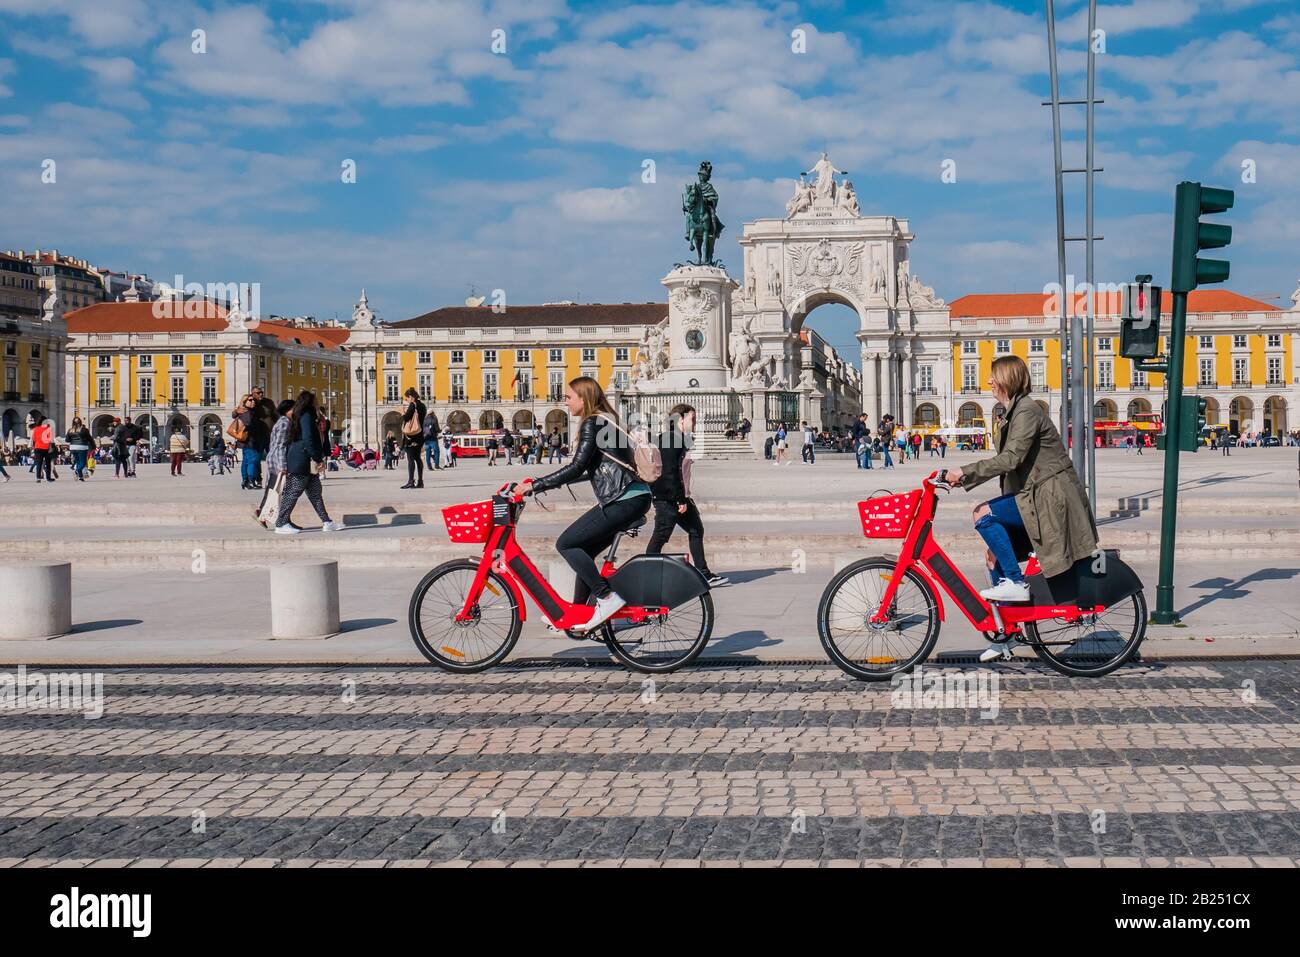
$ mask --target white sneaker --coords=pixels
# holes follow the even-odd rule
[[[342,530],[344,526],[337,522],[333,521],[327,521],[322,526],[322,531],[327,532],[333,532]]]
[[[583,625],[575,627],[574,631],[580,631],[585,634],[593,631],[598,628],[613,615],[628,603],[614,591],[610,594],[596,601],[593,617]]]
[[[300,533],[300,529],[298,527],[291,525],[287,525],[283,526],[276,526],[274,530],[276,534],[289,535],[295,535]]]
[[[1006,642],[992,645],[979,656],[979,661],[985,663],[997,660],[1011,660],[1014,656],[1012,650],[1023,643],[1015,639],[1010,639]]]
[[[1030,590],[1026,581],[1014,582],[1003,577],[995,586],[981,590],[980,596],[990,601],[1011,602],[1024,602],[1030,600]]]

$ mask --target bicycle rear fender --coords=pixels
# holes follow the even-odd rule
[[[1054,577],[1033,576],[1029,579],[1033,605],[1057,605],[1076,604],[1082,609],[1109,608],[1143,590],[1143,584],[1133,569],[1121,560],[1117,550],[1107,549],[1097,556],[1080,560],[1067,572]]]
[[[632,557],[609,580],[611,587],[632,606],[665,606],[671,609],[699,597],[709,591],[708,582],[699,570],[672,556],[643,554]]]

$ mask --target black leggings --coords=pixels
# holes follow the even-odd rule
[[[646,548],[646,554],[660,554],[678,525],[687,531],[690,551],[694,567],[707,577],[711,574],[705,558],[703,545],[704,527],[698,510],[693,500],[688,499],[686,511],[680,514],[675,503],[664,500],[654,500],[655,522],[653,533]]]
[[[408,467],[408,481],[413,484],[418,482],[422,482],[424,465],[420,453],[419,447],[409,445],[405,447],[407,457]]]
[[[599,599],[609,595],[612,589],[601,575],[594,558],[610,546],[619,532],[625,530],[648,512],[652,498],[645,494],[613,502],[603,508],[599,505],[589,510],[565,530],[556,541],[557,550],[575,572],[577,579],[574,601],[578,604],[586,604],[591,597]]]

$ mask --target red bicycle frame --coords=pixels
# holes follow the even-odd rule
[[[509,522],[494,526],[483,551],[477,571],[462,608],[455,617],[457,621],[468,621],[474,617],[473,609],[485,589],[496,591],[487,578],[489,570],[494,571],[503,578],[514,594],[521,621],[527,620],[524,593],[530,597],[553,627],[559,630],[573,629],[586,624],[594,614],[594,605],[573,603],[560,596],[536,567],[518,544],[516,532],[517,521],[523,505],[523,495],[509,492]],[[666,615],[667,607],[627,605],[614,614],[609,621],[624,619],[638,625],[651,618]],[[610,578],[617,569],[613,558],[618,542],[618,537],[607,553],[601,569],[601,577]]]
[[[1029,603],[1000,603],[995,606],[980,596],[934,538],[933,521],[937,508],[936,477],[940,474],[936,470],[923,480],[922,493],[908,521],[907,530],[899,556],[879,607],[870,620],[882,625],[890,620],[887,611],[891,606],[898,587],[909,569],[915,569],[933,588],[941,622],[946,618],[940,591],[945,592],[967,618],[975,629],[984,632],[1021,633],[1020,622],[1056,619],[1073,622],[1085,615],[1100,614],[1105,607],[1081,608],[1077,604],[1057,605],[1037,605]],[[1027,577],[1042,574],[1036,556],[1031,556],[1025,571]]]

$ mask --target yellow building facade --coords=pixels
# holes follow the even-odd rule
[[[628,387],[643,330],[667,316],[664,304],[562,304],[510,307],[498,312],[487,306],[443,308],[409,320],[388,324],[377,322],[364,296],[356,305],[349,344],[353,381],[350,438],[356,444],[380,445],[389,433],[400,437],[404,392],[414,387],[445,429],[455,434],[504,427],[522,431],[559,429],[567,437],[571,423],[562,401],[566,383],[580,375],[592,376],[609,392],[620,392]]]
[[[212,303],[183,303],[118,302],[102,303],[67,314],[70,341],[66,387],[69,416],[79,414],[98,438],[111,434],[114,419],[129,416],[143,427],[155,448],[163,448],[172,431],[184,431],[195,449],[206,448],[229,423],[231,410],[256,385],[274,401],[296,397],[303,389],[316,392],[318,405],[336,425],[346,417],[350,396],[345,327],[302,327],[283,322],[259,321],[233,316]]]

